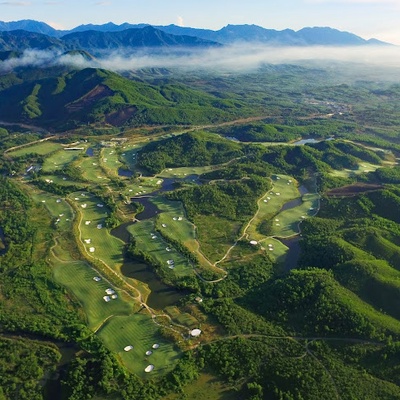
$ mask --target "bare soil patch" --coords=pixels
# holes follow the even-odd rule
[[[379,190],[383,188],[383,186],[378,184],[356,183],[355,184],[343,186],[343,187],[332,189],[325,193],[329,197],[349,197],[368,192],[375,191]]]
[[[122,125],[130,119],[137,112],[137,108],[133,106],[130,106],[125,108],[121,110],[115,111],[107,115],[106,116],[106,122],[114,126],[120,126]]]
[[[95,88],[79,99],[67,105],[66,109],[67,108],[69,112],[73,112],[80,111],[93,104],[97,101],[105,97],[111,96],[115,93],[106,86],[102,85],[97,85]]]

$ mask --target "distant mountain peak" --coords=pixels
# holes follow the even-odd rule
[[[141,35],[157,33],[159,39],[162,39],[161,33],[182,37],[178,40],[170,38],[165,42],[189,44],[190,40],[182,38],[183,36],[197,38],[194,45],[200,45],[201,41],[206,41],[223,44],[231,44],[237,42],[255,42],[272,46],[306,46],[311,45],[348,46],[371,45],[389,45],[376,39],[366,40],[352,33],[338,30],[330,27],[305,27],[297,31],[286,29],[280,31],[273,29],[267,29],[255,24],[243,24],[239,25],[229,24],[218,30],[183,27],[173,24],[165,26],[158,26],[144,23],[136,24],[125,23],[118,25],[110,21],[101,25],[89,24],[81,25],[69,31],[56,30],[45,23],[32,20],[22,20],[10,22],[0,22],[0,31],[14,31],[18,29],[60,38],[75,33],[91,32],[107,34],[122,32],[134,29],[138,30],[143,29]],[[102,48],[117,47],[120,43],[118,38],[107,37],[107,44],[103,43]],[[92,44],[84,49],[91,49],[96,48],[95,39],[92,35]],[[11,50],[10,46],[6,47],[0,45],[0,50]],[[146,41],[143,36],[143,46]]]

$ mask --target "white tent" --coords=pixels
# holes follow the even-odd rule
[[[190,335],[193,337],[197,337],[201,335],[200,334],[203,332],[199,329],[192,329],[194,330],[190,331]]]

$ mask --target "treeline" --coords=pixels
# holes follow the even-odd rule
[[[190,187],[177,190],[166,195],[168,199],[182,201],[189,218],[193,221],[194,217],[199,214],[206,215],[214,215],[231,220],[237,220],[242,221],[255,213],[257,209],[257,199],[270,188],[270,181],[253,175],[252,177],[233,182],[224,182],[218,181],[210,184]]]
[[[56,364],[60,361],[61,357],[57,347],[49,343],[13,338],[0,337],[0,398],[4,399],[39,400],[43,400],[43,388],[39,383],[45,374],[50,375],[55,369]]]
[[[69,185],[59,184],[55,182],[46,182],[45,180],[39,179],[32,179],[31,183],[36,186],[40,189],[47,192],[55,194],[61,196],[66,196],[74,192],[76,192],[80,190],[84,190],[81,186],[73,185]]]
[[[180,167],[185,166],[203,166],[219,164],[227,162],[244,154],[241,145],[219,137],[214,134],[202,132],[186,133],[179,136],[148,144],[138,155],[138,166],[152,173],[157,173],[166,168]]]

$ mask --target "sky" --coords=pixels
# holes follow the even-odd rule
[[[32,19],[45,22],[57,29],[70,29],[82,24],[100,24],[111,22],[118,24],[126,22],[133,23],[148,23],[154,25],[167,25],[172,24],[217,30],[229,24],[255,24],[265,28],[281,30],[287,28],[298,30],[307,26],[326,26],[353,33],[367,39],[374,38],[394,44],[400,45],[400,0],[47,0],[16,0],[0,1],[0,21],[15,21],[23,19]]]

